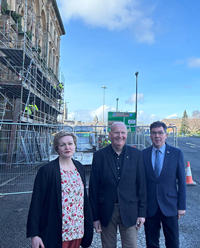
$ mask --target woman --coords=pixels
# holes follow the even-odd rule
[[[55,135],[53,144],[55,151],[59,154],[58,158],[48,163],[39,169],[38,173],[35,180],[31,203],[28,216],[27,227],[27,237],[31,237],[32,248],[77,248],[81,245],[83,247],[89,247],[92,241],[93,233],[93,223],[91,211],[86,191],[84,169],[81,163],[72,159],[77,143],[77,137],[72,133],[65,131],[61,131]]]

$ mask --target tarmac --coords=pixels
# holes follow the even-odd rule
[[[0,248],[31,248],[31,240],[26,238],[26,224],[27,216],[31,198],[31,193],[19,193],[21,194],[6,195],[0,196]],[[185,216],[181,217],[179,221],[180,237],[180,248],[200,248],[200,185],[196,183],[196,186],[187,186],[187,210]],[[145,241],[144,229],[142,228],[138,233],[138,244],[139,248],[146,248]],[[101,243],[99,234],[94,233],[94,236],[91,248],[101,248]],[[31,190],[33,183],[37,170],[28,173],[30,185],[27,187],[27,191]],[[165,247],[164,237],[161,230],[160,247],[161,248]],[[121,248],[120,237],[118,233],[117,248]],[[17,192],[18,183],[14,181],[16,192]],[[21,184],[23,182],[23,177],[19,179]],[[1,187],[1,191],[3,190]]]

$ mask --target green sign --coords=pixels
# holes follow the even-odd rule
[[[115,122],[119,121],[125,123],[127,126],[127,130],[131,132],[135,131],[136,119],[136,113],[134,112],[108,112],[108,126],[111,126],[113,122]],[[108,128],[108,131],[110,131],[110,128]]]

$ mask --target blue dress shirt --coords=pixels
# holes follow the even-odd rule
[[[162,170],[164,160],[166,145],[165,143],[160,149],[159,148],[160,152],[160,156],[161,170]],[[158,150],[158,149],[153,146],[152,149],[152,165],[154,170],[155,168],[155,164],[156,154],[156,150]]]

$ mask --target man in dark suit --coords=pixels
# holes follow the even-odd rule
[[[138,149],[125,145],[127,134],[127,129],[125,124],[121,122],[116,122],[112,124],[109,136],[112,144],[94,153],[90,181],[89,194],[93,215],[94,227],[97,232],[101,233],[102,247],[105,248],[116,248],[117,240],[117,226],[119,229],[123,248],[137,248],[137,230],[142,226],[145,221],[146,213],[146,186],[145,173],[143,164],[142,153]]]
[[[185,171],[183,155],[182,151],[165,143],[167,136],[167,126],[162,122],[158,121],[151,124],[150,129],[150,136],[154,146],[147,148],[142,151],[146,174],[147,190],[147,216],[145,224],[146,243],[148,248],[159,248],[159,241],[161,225],[162,224],[165,240],[166,248],[179,248],[179,236],[178,219],[185,214],[186,204],[186,190]]]

